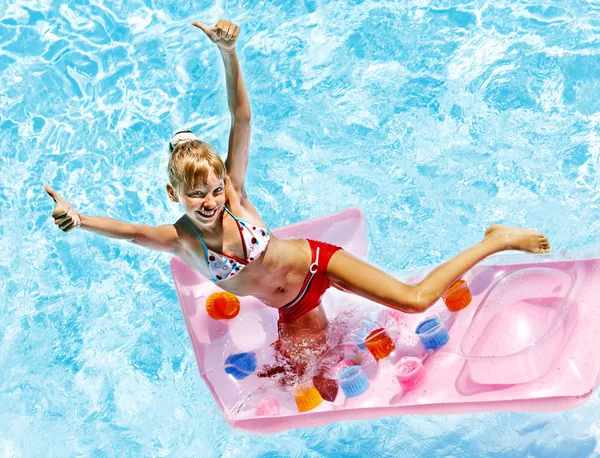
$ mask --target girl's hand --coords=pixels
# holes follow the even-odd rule
[[[201,29],[208,37],[211,41],[224,50],[232,50],[235,46],[240,30],[238,26],[229,20],[220,19],[215,26],[211,27],[207,26],[199,21],[193,22],[193,25]]]
[[[45,190],[55,202],[56,206],[52,214],[55,223],[62,231],[67,232],[75,227],[79,227],[81,224],[80,214],[74,209],[72,204],[58,194],[53,188],[48,185],[44,185]]]

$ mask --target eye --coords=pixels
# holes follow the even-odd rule
[[[191,197],[204,197],[205,195],[205,194],[199,191],[195,191],[190,194]]]
[[[223,192],[223,188],[221,187],[218,188],[214,190],[216,191],[213,191],[217,194],[219,194]]]

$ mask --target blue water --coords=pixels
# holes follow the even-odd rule
[[[370,261],[392,272],[439,263],[479,240],[488,225],[498,222],[538,228],[548,234],[555,250],[599,244],[600,74],[600,2],[579,0],[509,1],[348,0],[175,2],[140,0],[95,2],[0,1],[0,368],[0,457],[130,456],[275,457],[367,456],[389,457],[588,457],[600,453],[600,401],[595,393],[586,405],[565,413],[506,413],[451,416],[410,416],[351,422],[260,437],[229,429],[200,378],[168,269],[168,256],[78,231],[64,234],[55,229],[50,217],[53,206],[41,187],[49,182],[83,212],[149,224],[174,223],[180,210],[166,199],[167,138],[180,127],[190,128],[224,154],[230,124],[221,62],[215,48],[190,22],[228,17],[241,24],[239,52],[253,108],[253,138],[247,187],[250,196],[271,228],[359,205],[368,220]]]

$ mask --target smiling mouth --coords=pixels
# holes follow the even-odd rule
[[[207,219],[212,217],[216,214],[217,210],[217,208],[216,207],[213,211],[209,212],[197,211],[198,214],[204,218],[208,218]]]

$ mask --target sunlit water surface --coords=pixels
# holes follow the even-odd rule
[[[548,234],[556,250],[599,244],[600,74],[600,3],[596,1],[455,1],[401,0],[160,2],[141,0],[97,2],[0,1],[0,194],[0,457],[72,456],[333,457],[343,456],[580,457],[596,455],[600,430],[600,404],[597,393],[583,407],[564,413],[497,413],[451,416],[411,416],[352,422],[261,437],[230,429],[200,378],[168,268],[169,257],[78,231],[65,235],[54,228],[50,216],[53,206],[41,187],[48,181],[84,212],[149,224],[173,223],[181,211],[166,199],[167,138],[178,128],[189,127],[224,154],[230,125],[222,67],[216,48],[190,22],[228,17],[241,24],[239,53],[253,106],[253,137],[247,191],[269,225],[275,227],[359,205],[367,216],[370,261],[391,272],[439,263],[479,240],[488,225],[498,222],[539,228]]]

